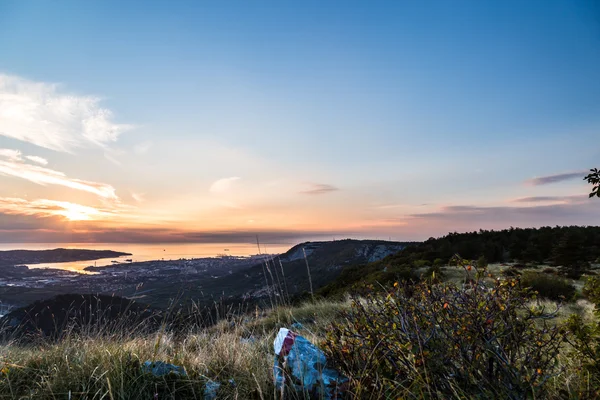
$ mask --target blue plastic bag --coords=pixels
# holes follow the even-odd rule
[[[144,372],[152,374],[159,377],[172,373],[176,375],[186,376],[187,374],[184,367],[178,366],[160,361],[154,361],[156,362],[147,361],[143,364],[142,368]]]
[[[204,396],[204,400],[213,400],[217,398],[217,393],[221,385],[219,382],[214,382],[216,381],[209,380],[205,385]]]
[[[274,375],[276,387],[281,390],[285,386],[291,386],[297,391],[307,393],[312,396],[327,399],[336,399],[341,394],[343,384],[349,380],[336,370],[326,366],[327,360],[325,354],[318,348],[305,338],[285,328],[281,328],[274,342],[275,357],[274,362]]]

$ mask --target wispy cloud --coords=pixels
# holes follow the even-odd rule
[[[21,157],[21,153],[19,150],[7,149],[2,148],[1,150],[0,148],[0,157],[3,157],[13,161],[18,161],[22,159]]]
[[[144,141],[146,142],[139,143],[135,145],[133,149],[135,154],[141,155],[147,153],[153,145],[154,144],[150,141]]]
[[[559,202],[564,203],[582,201],[588,198],[588,196],[578,195],[573,195],[571,196],[539,196],[525,197],[512,200],[512,202],[519,203],[552,203]]]
[[[126,228],[112,229],[95,226],[93,221],[79,221],[74,230],[64,226],[53,228],[51,224],[39,219],[31,221],[31,217],[24,216],[18,221],[10,221],[15,229],[5,230],[0,227],[0,241],[17,243],[30,242],[57,243],[71,242],[84,243],[238,243],[256,243],[256,235],[260,237],[262,243],[276,244],[285,243],[292,245],[302,241],[319,239],[330,240],[332,236],[340,235],[338,232],[275,230],[248,229],[233,231],[187,231],[165,228]],[[4,218],[0,212],[0,222]],[[36,228],[43,225],[42,229]]]
[[[0,159],[0,175],[16,177],[21,178],[40,185],[57,185],[92,193],[105,199],[114,200],[118,199],[113,186],[107,184],[70,178],[61,172],[44,167],[25,163],[20,157],[15,157],[15,153],[5,152],[0,154],[5,160]]]
[[[39,217],[54,217],[58,216],[63,217],[68,220],[75,220],[79,221],[86,220],[95,220],[104,218],[110,216],[110,212],[91,207],[69,202],[40,199],[31,201],[19,198],[0,198],[0,213],[4,214],[19,215],[25,215]]]
[[[534,178],[526,181],[525,183],[532,186],[538,186],[551,184],[569,180],[579,179],[582,180],[585,175],[585,171],[580,171],[578,172],[573,172],[557,174],[539,177]]]
[[[210,193],[222,193],[227,191],[231,189],[233,183],[241,179],[240,177],[230,177],[226,178],[220,179],[212,183],[209,189]]]
[[[104,147],[118,139],[119,135],[134,127],[131,125],[113,123],[113,114],[109,109],[101,107],[99,98],[90,96],[81,96],[61,92],[59,85],[32,81],[16,76],[0,74],[0,135],[31,143],[52,150],[64,152],[72,152],[75,148],[93,145]]]
[[[48,163],[49,162],[45,159],[41,157],[37,156],[26,156],[25,158],[31,161],[41,165],[47,165]]]
[[[464,230],[473,229],[473,227],[486,229],[497,228],[503,229],[512,226],[526,227],[531,226],[544,226],[577,224],[588,225],[600,223],[600,208],[592,201],[582,201],[574,200],[560,203],[548,204],[538,204],[531,206],[489,206],[461,205],[443,207],[436,211],[427,213],[419,213],[406,216],[411,226],[419,227],[424,226],[447,227],[452,230]]]
[[[145,201],[145,194],[143,193],[131,192],[131,196],[136,202],[141,203]]]
[[[312,184],[310,188],[306,190],[300,192],[300,193],[310,195],[319,195],[328,193],[339,190],[339,188],[329,184]]]

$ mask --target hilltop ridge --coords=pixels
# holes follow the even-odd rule
[[[61,248],[46,250],[12,250],[0,251],[0,266],[10,266],[28,264],[53,263],[80,261],[96,260],[106,258],[113,258],[131,255],[130,253],[121,252],[109,250],[68,249]]]

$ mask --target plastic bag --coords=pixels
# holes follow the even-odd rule
[[[212,380],[209,380],[205,385],[204,396],[204,400],[213,400],[217,398],[217,393],[221,385],[219,382],[216,382]]]
[[[166,375],[170,373],[183,376],[187,375],[184,367],[178,366],[160,361],[151,362],[153,361],[147,361],[143,364],[142,368],[144,372],[152,374],[156,376],[162,376]]]
[[[274,375],[276,387],[281,390],[285,386],[293,387],[296,391],[303,392],[318,398],[335,399],[339,398],[344,384],[348,379],[335,370],[326,366],[327,360],[325,354],[317,347],[305,338],[285,328],[281,328],[274,342],[274,350],[276,355],[274,361]]]

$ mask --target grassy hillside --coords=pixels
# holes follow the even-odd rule
[[[0,398],[13,399],[48,399],[75,398],[98,399],[203,399],[206,382],[213,381],[222,383],[217,396],[221,399],[260,399],[279,398],[272,380],[273,340],[279,328],[299,321],[303,325],[294,329],[313,342],[321,345],[325,342],[333,324],[340,321],[340,313],[350,311],[350,301],[327,301],[323,300],[292,307],[283,306],[253,315],[229,315],[220,323],[208,329],[191,329],[179,337],[161,331],[143,336],[139,327],[131,326],[131,333],[107,335],[89,331],[84,334],[70,335],[57,342],[42,342],[32,346],[17,345],[9,342],[0,346]],[[581,388],[590,382],[579,371],[580,363],[567,357],[568,351],[565,347],[565,357],[561,359],[561,374],[551,377],[548,385],[551,389],[546,398],[565,398],[564,387],[568,388],[567,397],[580,398]],[[141,365],[148,360],[161,360],[185,367],[188,376],[156,377],[142,371]],[[582,301],[560,311],[559,320],[564,320],[571,313],[577,313],[588,320],[592,317],[589,303]],[[408,390],[402,398],[426,398],[419,391],[407,397]],[[305,399],[302,394],[288,394],[288,398]],[[547,308],[556,308],[555,303],[545,302]],[[384,398],[375,395],[359,398]],[[463,398],[458,394],[454,398]]]
[[[79,335],[72,334],[59,341],[49,341],[30,346],[17,345],[11,342],[0,345],[0,398],[14,399],[25,398],[46,399],[71,398],[104,399],[202,399],[206,382],[210,379],[222,383],[218,398],[273,398],[274,390],[271,373],[273,358],[272,342],[279,326],[288,326],[294,322],[303,322],[306,327],[297,330],[315,343],[322,341],[327,328],[339,311],[349,308],[348,302],[317,302],[293,308],[280,306],[277,310],[251,315],[229,315],[220,323],[208,329],[194,328],[179,336],[161,331],[145,335],[139,333],[144,329],[135,325],[129,325],[129,334],[120,329],[111,335],[91,330]],[[142,372],[141,365],[148,360],[162,360],[185,367],[188,375],[184,377],[171,376],[157,377]]]
[[[600,283],[598,265],[587,255],[582,264],[559,264],[572,249],[565,237],[572,238],[573,228],[547,228],[556,241],[540,263],[505,255],[491,264],[477,251],[473,260],[440,258],[474,242],[484,243],[479,249],[485,251],[487,237],[514,235],[514,231],[454,235],[413,245],[375,262],[366,262],[377,253],[372,242],[357,254],[355,244],[337,243],[335,250],[320,243],[304,244],[282,255],[283,274],[277,279],[272,263],[270,272],[259,265],[240,282],[230,282],[232,289],[271,287],[271,292],[263,294],[263,307],[226,308],[213,307],[216,324],[202,324],[201,308],[185,316],[193,322],[177,326],[177,307],[163,311],[157,323],[129,318],[126,313],[106,314],[113,323],[105,324],[85,313],[81,314],[91,322],[86,329],[77,328],[73,320],[63,322],[66,334],[23,343],[8,330],[0,347],[0,398],[173,399],[203,399],[207,384],[219,381],[218,399],[252,399],[281,398],[273,382],[273,340],[280,327],[291,327],[325,351],[329,366],[341,370],[350,379],[345,392],[349,399],[398,398],[430,399],[501,398],[591,399],[600,397]],[[184,367],[188,374],[157,377],[143,371],[144,361],[164,361]],[[310,268],[320,296],[296,304],[286,295],[293,290],[305,291],[310,287],[304,251]],[[38,303],[26,312],[37,315],[57,315],[73,302],[66,298],[58,304]],[[528,232],[524,245],[534,241],[539,248],[548,245],[538,239],[545,229]],[[147,310],[142,305],[116,299],[117,309]],[[310,397],[288,390],[284,398],[301,399]],[[283,273],[296,287],[284,292]],[[584,241],[583,250],[594,255],[594,243]],[[575,236],[594,234],[596,228],[582,228]],[[337,267],[346,260],[363,260],[359,264]],[[568,275],[572,268],[582,272],[575,277]],[[335,284],[323,285],[332,278]]]
[[[397,280],[418,280],[423,273],[429,274],[447,263],[456,253],[467,259],[478,260],[487,263],[515,263],[521,265],[551,265],[559,268],[557,272],[577,278],[593,264],[600,263],[600,227],[575,227],[545,227],[537,229],[510,229],[498,231],[481,231],[458,234],[452,233],[440,238],[432,238],[422,243],[417,243],[376,262],[345,268],[334,281],[324,287],[319,293],[325,297],[357,290],[367,284],[388,284]]]

